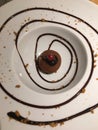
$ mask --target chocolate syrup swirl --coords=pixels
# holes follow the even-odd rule
[[[52,11],[64,14],[75,18],[79,20],[80,20],[91,28],[97,33],[97,31],[90,25],[83,20],[77,17],[67,13],[53,9],[45,8],[29,8],[31,9],[27,9],[19,12],[8,18],[5,22],[0,29],[0,33],[1,32],[8,22],[12,19],[18,15],[22,13],[24,13],[28,11],[37,10],[43,10]],[[94,61],[93,57],[93,53],[92,48],[89,41],[81,32],[70,26],[66,24],[61,23],[54,21],[46,21],[44,22],[48,22],[61,25],[64,26],[66,26],[74,30],[80,34],[87,42],[90,48],[92,56],[92,67],[91,72],[87,81],[82,88],[86,87],[86,86],[88,83],[91,77],[93,70],[93,61]],[[15,43],[17,50],[18,53],[25,69],[25,70],[27,73],[29,77],[37,86],[41,87],[42,86],[38,86],[40,85],[34,81],[25,67],[24,62],[19,52],[17,47],[18,39],[19,35],[23,28],[31,23],[40,22],[42,21],[40,20],[34,20],[32,21],[31,21],[23,25],[20,29],[17,34]],[[75,95],[71,98],[63,103],[60,104],[65,104],[67,103],[76,97],[81,91],[81,90],[77,92],[76,95]],[[36,55],[37,45],[36,43],[35,54],[35,61],[36,59]],[[36,105],[33,105],[26,103],[26,105],[28,104],[30,106],[36,107]],[[3,88],[3,85],[0,87],[4,89],[2,90],[6,90]],[[61,39],[65,40],[67,39],[65,39],[61,37]],[[37,43],[39,39],[38,37],[37,41]],[[46,106],[42,108],[47,108]],[[50,46],[51,48],[51,43]],[[74,51],[74,48],[73,49]],[[23,103],[24,105],[24,102]]]
[[[59,22],[46,20],[45,22],[53,23],[56,24],[68,27],[72,29],[81,35],[86,41],[89,46],[91,52],[92,58],[92,66],[90,74],[88,78],[88,79],[84,85],[85,86],[82,86],[81,90],[80,90],[72,97],[70,99],[59,104],[54,105],[50,106],[41,106],[33,104],[28,103],[19,99],[13,95],[8,92],[5,88],[1,82],[0,84],[0,88],[9,96],[16,101],[24,105],[31,107],[33,107],[41,109],[50,109],[56,107],[58,107],[64,105],[68,103],[74,99],[80,94],[82,89],[86,87],[89,82],[93,72],[93,66],[94,60],[93,53],[91,45],[89,41],[89,39],[87,39],[85,35],[80,32],[80,31],[73,27],[72,27],[69,25],[62,23]],[[53,12],[57,12],[58,14],[62,14],[67,15],[79,20],[83,23],[87,25],[89,27],[97,34],[98,34],[97,30],[94,28],[88,23],[82,19],[78,17],[73,15],[59,10],[47,8],[30,8],[28,9],[23,10],[19,12],[18,12],[7,19],[4,23],[0,28],[0,33],[5,28],[7,23],[11,20],[18,15],[19,15],[26,12],[34,10],[42,10]],[[87,108],[84,110],[69,117],[65,117],[65,118],[59,120],[47,121],[41,122],[43,121],[35,121],[27,120],[27,124],[34,125],[38,125],[42,124],[45,125],[49,125],[51,123],[59,123],[70,120],[77,117],[87,113],[91,111],[91,109],[94,109],[98,107],[98,103],[94,105],[88,108]],[[23,28],[30,24],[31,23],[37,22],[41,22],[41,20],[37,19],[38,20],[34,20],[27,23],[20,28],[16,37],[16,39],[15,43],[17,51],[20,57],[22,63],[29,77],[32,81],[33,82],[39,87],[42,87],[40,88],[44,89],[43,86],[41,86],[33,80],[28,71],[25,67],[24,62],[19,51],[17,46],[19,35]],[[14,112],[7,112],[8,116],[16,120],[21,122],[21,119],[25,119],[24,117],[20,115],[19,117],[16,116]],[[36,42],[35,55],[35,65],[36,63],[36,59],[37,59],[36,55],[37,49],[37,44]],[[78,58],[76,53],[73,47],[72,47],[74,51],[74,53],[76,56],[77,62],[78,60]],[[67,73],[70,71],[71,63],[72,63],[72,59],[71,58],[70,65],[70,66]],[[49,48],[51,48],[52,45],[54,41],[53,40],[50,44]],[[62,40],[65,41],[67,40],[63,38],[59,36],[56,36],[61,38],[59,39],[64,39]],[[36,68],[37,70],[39,75],[41,76],[37,68],[36,66]],[[77,70],[76,70],[75,74],[73,78],[76,76]],[[71,44],[67,41],[67,42],[69,45]],[[63,43],[63,42],[59,41],[60,42],[61,42],[62,45]],[[44,35],[48,35],[46,34],[41,34]],[[78,66],[75,68],[78,69]],[[53,35],[55,34],[51,34],[49,35]],[[39,39],[38,37],[37,41],[38,43],[38,39]],[[70,53],[71,55],[73,54],[71,53]],[[58,40],[58,39],[54,39],[57,40]],[[61,78],[60,80],[62,80]],[[66,87],[65,85],[64,87]],[[69,50],[70,52],[70,49]],[[66,74],[65,75],[66,77]]]
[[[22,13],[24,13],[28,11],[37,10],[43,10],[52,11],[60,13],[71,16],[80,20],[84,23],[88,25],[90,27],[96,32],[96,31],[92,26],[85,22],[81,19],[77,17],[70,14],[68,14],[64,12],[52,9],[46,8],[30,8],[32,9],[27,9],[19,12],[8,18],[5,22],[0,29],[0,33],[1,32],[7,23],[13,18],[18,15]],[[27,73],[30,79],[38,86],[44,89],[44,88],[34,81],[30,75],[28,71],[25,67],[24,61],[23,60],[20,54],[17,46],[19,35],[24,27],[25,27],[31,23],[40,22],[42,21],[40,20],[35,20],[31,21],[23,25],[20,29],[17,34],[15,43],[17,51],[19,55],[25,69],[25,70]],[[93,70],[93,60],[94,62],[92,48],[89,41],[81,32],[70,26],[66,24],[61,23],[54,21],[46,21],[44,22],[48,22],[61,25],[64,26],[66,26],[74,30],[79,33],[79,34],[83,36],[83,37],[87,42],[90,48],[92,55],[92,66],[91,73],[87,81],[82,88],[84,88],[88,83],[92,74]],[[60,104],[65,104],[67,103],[76,97],[81,91],[81,90],[77,92],[76,95],[75,95],[67,101],[66,101],[63,103]],[[35,51],[35,64],[36,62],[37,57],[36,59],[36,53],[38,41],[41,36],[39,36],[39,38],[37,40]],[[61,38],[59,39],[62,39],[66,41],[67,40],[59,36],[57,36]],[[50,48],[53,43],[54,42],[52,42],[49,47]],[[70,70],[71,64],[70,65],[68,72]],[[74,52],[76,56],[77,59],[77,56],[75,52],[75,50]],[[30,104],[29,104],[29,106],[34,106]],[[71,44],[67,41],[69,45]],[[77,66],[76,69],[78,69]],[[40,74],[39,71],[38,74]],[[2,85],[1,89],[3,87]],[[35,105],[34,105],[35,107],[37,106]],[[52,35],[54,35],[53,33]],[[74,50],[74,48],[72,49]],[[62,87],[61,89],[63,89]],[[78,59],[77,60],[78,62]],[[72,60],[71,61],[72,63]],[[76,73],[75,74],[76,76]],[[46,106],[45,107],[46,109]]]

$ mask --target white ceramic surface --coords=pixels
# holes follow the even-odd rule
[[[53,129],[50,125],[44,126],[27,125],[14,120],[9,120],[7,113],[11,111],[15,111],[18,110],[24,117],[28,117],[28,119],[35,121],[51,121],[60,120],[78,113],[88,108],[93,106],[98,103],[98,98],[97,93],[98,87],[98,70],[97,66],[98,40],[98,17],[97,13],[98,11],[98,7],[90,2],[85,0],[75,0],[75,3],[71,0],[53,0],[55,1],[49,0],[28,0],[24,5],[24,0],[17,0],[9,3],[0,8],[0,70],[0,82],[2,86],[0,90],[0,120],[1,130],[15,130],[19,129],[30,130],[32,129],[37,130],[42,130],[44,129],[49,130]],[[44,74],[38,70],[38,73],[37,70],[35,60],[35,52],[37,57],[45,50],[47,50],[49,46],[53,42],[51,49],[58,51],[62,59],[62,63],[58,71],[50,75]],[[84,129],[89,130],[98,130],[98,124],[97,122],[98,118],[98,111],[96,108],[93,113],[90,112],[66,122],[61,127],[59,124],[54,128],[57,130],[61,129],[62,130]],[[85,88],[85,93],[79,93],[84,86]],[[58,103],[61,108],[55,108]],[[5,20],[7,22],[4,24]],[[25,68],[24,66],[28,64]],[[71,66],[69,70],[67,69]],[[16,87],[20,86],[20,88]],[[21,101],[20,103],[17,101]]]

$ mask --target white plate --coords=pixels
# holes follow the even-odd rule
[[[55,129],[65,129],[70,130],[77,129],[98,130],[98,125],[97,121],[98,119],[98,112],[96,108],[98,107],[98,98],[97,94],[98,76],[97,77],[98,70],[97,66],[98,36],[98,18],[97,14],[98,10],[98,7],[90,2],[85,0],[76,0],[73,4],[73,0],[63,0],[59,1],[55,0],[54,1],[50,0],[45,1],[45,0],[40,1],[30,0],[24,4],[24,0],[18,1],[13,1],[4,6],[0,10],[0,16],[2,16],[0,19],[0,69],[0,109],[1,107],[0,116],[0,120],[1,130],[22,129],[27,130],[31,130],[32,128],[36,130],[44,129],[49,130],[54,128],[51,127],[55,127]],[[60,54],[62,60],[61,65],[57,72],[52,74],[45,74],[39,71],[35,62],[38,57],[41,53],[49,48],[50,45],[50,49],[55,50]],[[10,117],[12,113],[16,111],[18,111],[23,117],[28,118],[27,123],[27,124],[14,120],[9,120],[8,114]],[[19,116],[16,120],[21,120]]]

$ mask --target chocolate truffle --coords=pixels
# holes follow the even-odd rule
[[[49,74],[56,72],[59,68],[61,64],[61,57],[60,56],[56,51],[52,50],[47,50],[45,51],[39,56],[37,61],[38,65],[38,67],[40,70],[41,71],[44,73]]]

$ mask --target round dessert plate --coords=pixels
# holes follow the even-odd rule
[[[0,116],[0,124],[1,130],[21,129],[28,130],[34,129],[35,130],[42,130],[44,129],[49,130],[53,129],[54,126],[56,130],[62,129],[61,130],[85,129],[88,130],[98,130],[98,124],[96,120],[98,120],[98,98],[97,94],[98,88],[98,69],[97,65],[98,55],[98,16],[97,14],[98,10],[98,6],[86,0],[75,0],[74,4],[72,0],[61,1],[55,0],[54,1],[50,0],[31,0],[27,1],[21,0],[15,0],[5,5],[0,8],[0,109],[1,107]],[[58,64],[60,65],[56,72],[52,73],[44,73],[39,67],[38,62],[39,56],[46,51],[51,51],[57,52],[61,59],[57,59]],[[55,69],[55,65],[50,67]],[[44,70],[43,64],[41,66]]]

